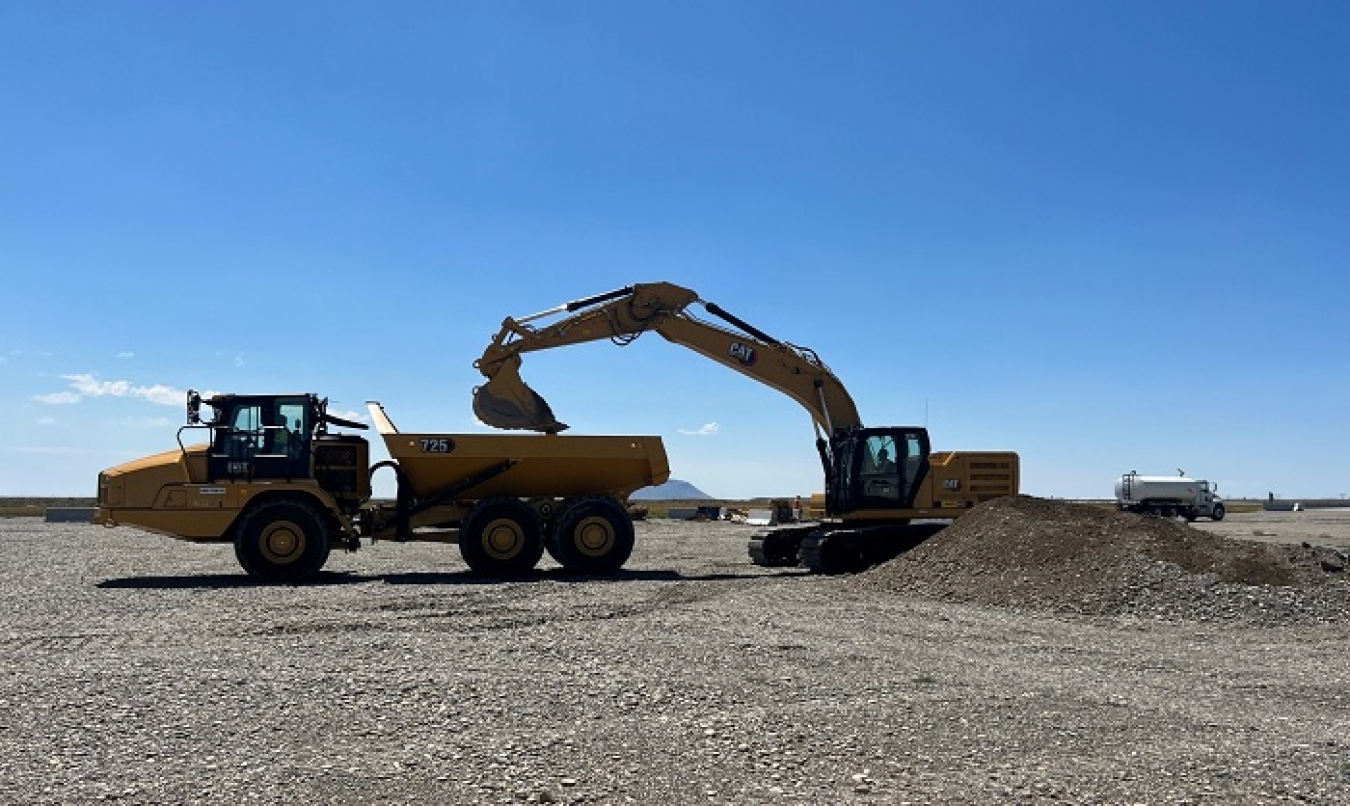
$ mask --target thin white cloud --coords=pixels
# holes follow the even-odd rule
[[[81,399],[81,395],[77,393],[69,391],[59,392],[34,396],[34,400],[50,405],[66,405],[76,403]]]
[[[113,396],[118,397],[127,397],[133,385],[127,381],[99,381],[91,375],[87,374],[62,375],[70,384],[81,396],[90,397]]]
[[[186,392],[159,384],[143,389],[139,395],[151,402],[159,405],[172,406],[183,405],[186,398]]]
[[[116,356],[116,358],[121,359],[130,359],[134,357],[134,352],[128,351],[119,352]]]
[[[42,417],[36,421],[38,425],[46,426],[53,425],[57,423],[57,419],[50,417]]]
[[[701,426],[695,430],[686,430],[680,429],[679,433],[684,435],[695,436],[709,436],[716,435],[720,430],[720,425],[716,422],[710,422]]]
[[[247,361],[244,353],[235,353],[232,360],[235,367],[243,367]],[[227,355],[225,351],[215,351],[212,356],[219,358],[226,358]]]
[[[126,380],[112,381],[100,381],[90,374],[74,374],[61,376],[71,383],[72,390],[34,396],[34,400],[51,405],[59,405],[75,403],[82,399],[107,396],[143,399],[158,405],[179,405],[185,400],[185,392],[160,384],[148,386],[137,386]]]

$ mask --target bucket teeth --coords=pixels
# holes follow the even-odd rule
[[[503,429],[528,430],[550,433],[557,433],[568,428],[566,424],[557,421],[546,401],[516,377],[508,380],[509,374],[503,373],[474,390],[473,410],[478,419],[488,425]]]

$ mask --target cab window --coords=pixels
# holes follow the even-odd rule
[[[881,475],[894,474],[896,470],[896,459],[895,440],[890,436],[874,436],[868,438],[865,444],[865,451],[862,472],[866,475]]]
[[[923,474],[927,459],[925,442],[921,433],[894,432],[870,435],[863,441],[861,455],[858,461],[858,491],[864,506],[900,508],[910,506],[918,486],[917,481]]]
[[[229,425],[230,436],[238,446],[250,448],[257,451],[261,446],[262,435],[261,422],[261,408],[256,405],[238,407],[234,412],[232,419]]]
[[[304,399],[278,399],[273,409],[262,411],[264,443],[267,453],[290,456],[300,452],[301,443],[308,432],[306,417],[307,408]]]
[[[867,438],[863,446],[860,468],[860,476],[863,497],[874,499],[882,499],[888,502],[898,502],[903,490],[896,460],[896,446],[894,437],[890,435],[874,435]]]

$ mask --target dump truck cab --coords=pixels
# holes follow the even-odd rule
[[[327,414],[326,400],[312,394],[217,395],[205,400],[193,390],[187,396],[187,423],[178,429],[178,448],[104,470],[99,476],[96,522],[108,526],[127,525],[185,540],[201,542],[235,542],[241,564],[255,576],[272,581],[296,581],[312,575],[326,558],[331,543],[355,547],[354,520],[370,494],[367,441],[359,436],[328,433],[329,424],[363,429],[367,426]],[[204,402],[214,410],[214,417],[204,422],[200,413]]]
[[[208,466],[211,480],[307,478],[313,476],[313,464],[309,449],[319,410],[318,399],[313,395],[219,395],[208,401],[217,413],[210,425],[212,439]]]
[[[359,436],[328,433],[329,424],[364,429],[368,426],[327,413],[327,400],[311,393],[254,395],[220,394],[203,401],[194,393],[189,393],[187,429],[202,427],[210,431],[210,449],[207,466],[210,483],[269,481],[280,482],[310,481],[333,498],[338,508],[352,514],[372,493],[367,473],[368,443]],[[200,405],[204,401],[214,409],[215,417],[204,425],[200,418]]]

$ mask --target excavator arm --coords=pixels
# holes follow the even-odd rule
[[[700,299],[694,291],[667,283],[637,284],[518,319],[509,317],[475,365],[488,380],[474,391],[473,411],[484,423],[501,428],[556,433],[568,427],[556,419],[547,403],[520,379],[521,356],[525,353],[608,338],[622,347],[649,331],[752,378],[794,399],[809,412],[819,432],[830,434],[862,425],[855,404],[845,387],[813,351],[777,340],[713,304]],[[693,316],[689,309],[696,303],[732,327],[724,327]],[[541,326],[531,323],[560,316],[565,317]]]

